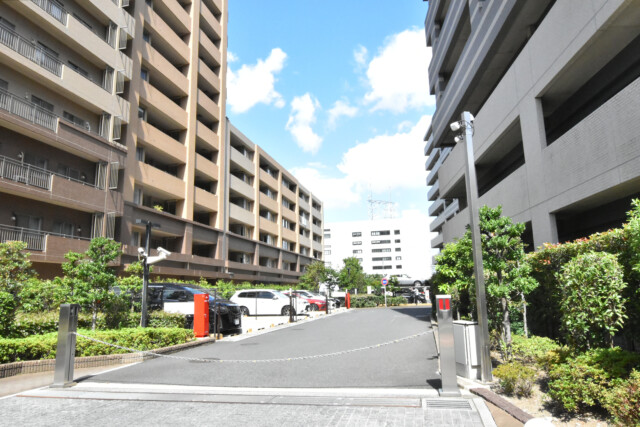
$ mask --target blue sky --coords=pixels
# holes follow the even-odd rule
[[[383,1],[379,0],[325,0],[229,0],[228,84],[227,115],[233,124],[254,142],[262,147],[325,203],[325,222],[368,219],[368,198],[393,201],[397,217],[406,212],[426,214],[428,206],[423,138],[435,107],[435,101],[428,93],[427,69],[431,54],[425,44],[424,23],[428,3],[420,0]]]

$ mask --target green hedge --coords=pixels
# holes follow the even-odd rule
[[[384,306],[385,302],[384,296],[372,295],[351,295],[351,308],[367,308],[371,307]],[[387,297],[387,306],[396,306],[407,303],[405,298],[401,297]]]
[[[193,330],[177,328],[127,328],[118,330],[102,331],[79,330],[78,333],[110,343],[139,350],[150,350],[183,343],[194,340]],[[0,338],[0,363],[7,363],[19,361],[47,359],[55,359],[57,342],[57,333],[50,333],[26,338],[14,338],[8,339]],[[115,348],[104,344],[94,342],[81,337],[77,337],[76,350],[76,356],[89,356],[130,353],[129,351]]]
[[[18,313],[16,317],[10,338],[26,338],[31,336],[57,332],[58,329],[59,311],[51,311],[40,313]],[[148,326],[155,328],[184,328],[186,325],[186,319],[184,314],[168,313],[162,311],[149,311]],[[120,325],[123,328],[134,328],[140,325],[140,321],[141,313],[134,312],[134,313],[129,312],[126,317],[124,323]],[[78,322],[78,328],[83,329],[91,329],[91,314],[80,312]],[[97,330],[103,330],[108,329],[106,323],[104,313],[98,313]]]

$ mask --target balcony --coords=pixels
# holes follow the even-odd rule
[[[197,99],[198,109],[198,113],[202,115],[206,119],[216,122],[216,121],[220,122],[220,107],[206,94],[202,90],[198,89]]]
[[[4,225],[0,225],[0,242],[19,241],[27,243],[27,250],[43,252],[47,249],[47,241],[49,236],[54,236],[62,238],[88,242],[90,240],[86,238],[68,236],[44,231],[28,229]]]
[[[36,106],[30,102],[2,90],[0,90],[0,109],[4,110],[10,113],[37,125],[48,129],[54,132],[57,132],[58,122],[58,117],[52,113]]]
[[[269,233],[273,235],[277,235],[279,234],[278,229],[278,224],[267,219],[263,217],[259,217],[259,225],[260,231],[263,231]],[[274,241],[273,245],[277,245]]]
[[[196,123],[196,138],[210,148],[214,149],[215,151],[219,151],[219,139],[217,134],[210,128],[205,125],[202,122],[198,121]]]
[[[58,77],[62,77],[62,63],[42,50],[26,39],[12,31],[4,27],[0,26],[0,43],[35,64]]]
[[[203,156],[196,153],[196,158],[195,167],[196,171],[197,171],[209,178],[217,181],[219,178],[219,166],[207,159]]]
[[[260,205],[274,212],[278,212],[278,204],[276,200],[274,200],[265,194],[261,192],[260,191],[259,198]]]
[[[253,161],[244,155],[239,151],[232,146],[231,150],[231,161],[246,172],[252,175],[254,174],[254,165]]]
[[[167,198],[180,200],[184,199],[185,189],[185,183],[180,179],[172,175],[145,163],[138,161],[138,176],[140,181],[143,185],[152,187],[156,192],[160,192]]]
[[[323,246],[322,243],[314,241],[312,241],[312,249],[316,251],[321,251],[323,250]]]
[[[197,187],[194,187],[195,193],[194,200],[194,204],[208,211],[213,212],[218,212],[218,196],[217,196]]]
[[[144,43],[141,48],[143,64],[149,68],[152,73],[152,79],[161,83],[165,86],[174,88],[173,92],[184,95],[188,94],[188,78],[184,75],[169,61],[152,46],[148,43]]]
[[[51,190],[52,173],[40,168],[10,159],[4,156],[0,156],[0,176],[5,179],[25,184],[29,186],[40,188],[46,190]]]
[[[147,82],[143,82],[140,88],[140,95],[141,99],[146,100],[145,104],[148,112],[161,117],[166,121],[167,128],[176,128],[187,129],[187,112],[175,103],[160,91]]]
[[[230,189],[240,194],[244,197],[250,200],[255,200],[255,189],[250,185],[235,176],[230,175]]]
[[[220,22],[216,19],[213,13],[208,8],[205,3],[202,3],[201,12],[201,27],[205,27],[211,36],[215,35],[219,40],[221,37],[222,31]]]
[[[274,178],[274,177],[264,170],[260,168],[259,173],[259,178],[261,182],[272,188],[278,188],[278,180]]]
[[[308,218],[301,216],[299,216],[299,222],[300,226],[304,227],[308,229],[310,228],[310,222]]]
[[[435,232],[439,232],[441,229],[443,224],[458,212],[459,208],[459,203],[457,199],[456,200],[444,209],[444,210],[435,220],[431,222],[430,227],[430,231]]]
[[[150,7],[143,7],[143,17],[145,24],[149,24],[149,28],[152,38],[152,45],[156,47],[169,61],[176,65],[189,64],[189,47],[173,29],[156,13]]]
[[[213,68],[221,66],[221,55],[220,50],[202,30],[200,30],[200,47],[199,51],[201,55],[205,58],[205,61],[210,68]]]
[[[138,139],[146,144],[145,145],[153,147],[154,151],[160,151],[170,158],[172,162],[182,164],[186,163],[186,153],[185,146],[165,133],[156,128],[152,125],[140,120],[138,130]]]
[[[428,210],[429,216],[436,217],[443,211],[445,206],[445,202],[444,199],[437,199],[437,200],[433,202],[430,206]]]
[[[215,92],[219,93],[221,85],[220,83],[220,79],[209,66],[208,66],[199,58],[198,66],[199,78],[199,82],[209,90]]]
[[[237,221],[250,226],[255,226],[255,221],[254,215],[252,212],[245,209],[230,202],[229,206],[230,218]]]
[[[428,200],[432,201],[436,200],[439,196],[439,181],[436,181],[434,185],[430,188],[427,194],[427,196]]]

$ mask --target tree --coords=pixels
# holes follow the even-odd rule
[[[366,292],[367,281],[362,266],[356,257],[350,257],[343,260],[344,266],[338,273],[338,281],[342,289],[357,289],[360,294]]]
[[[15,313],[19,306],[19,293],[24,283],[35,276],[29,258],[30,254],[24,251],[27,247],[27,243],[20,241],[10,241],[12,242],[0,243],[0,335],[7,337],[13,324],[15,317]]]
[[[473,301],[472,295],[472,291],[475,287],[473,279],[473,262],[471,250],[472,247],[470,231],[467,231],[464,236],[460,239],[451,243],[446,244],[441,253],[436,256],[436,263],[435,267],[436,273],[433,280],[436,292],[451,295],[453,304],[456,312],[456,318],[460,320],[461,312],[470,316],[472,309],[467,305],[463,305],[463,300]]]
[[[304,274],[300,278],[300,284],[304,285],[307,288],[314,290],[318,290],[319,284],[327,281],[327,269],[323,261],[315,261],[308,265]]]
[[[128,274],[117,278],[117,282],[118,286],[122,292],[128,293],[132,296],[130,309],[133,313],[136,307],[140,308],[141,304],[133,301],[141,301],[141,293],[143,286],[143,263],[140,261],[135,261],[127,266],[124,271]],[[151,274],[153,266],[149,266],[149,271]]]
[[[92,240],[88,249],[84,254],[69,252],[64,256],[68,261],[62,265],[65,276],[63,280],[69,288],[70,293],[69,300],[90,309],[92,313],[92,329],[96,328],[97,314],[101,306],[110,295],[109,291],[111,286],[115,284],[117,279],[113,269],[108,265],[121,255],[120,244],[110,239],[99,237]]]
[[[530,275],[531,269],[525,259],[524,244],[521,237],[526,225],[522,223],[513,223],[510,217],[502,216],[502,207],[492,208],[483,205],[480,209],[480,225],[483,256],[483,262],[487,292],[490,298],[499,303],[499,308],[501,312],[501,337],[506,346],[506,354],[510,355],[511,339],[511,323],[509,309],[516,298],[526,304],[525,296],[539,285]]]
[[[575,257],[564,266],[558,278],[562,284],[563,297],[561,303],[563,325],[569,338],[569,344],[576,349],[583,350],[601,346],[607,344],[613,349],[613,337],[615,333],[623,324],[626,317],[624,306],[626,301],[622,294],[627,285],[623,279],[623,271],[615,255],[603,252],[589,252]]]

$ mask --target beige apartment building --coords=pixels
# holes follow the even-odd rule
[[[0,2],[0,199],[0,240],[26,240],[34,264],[43,277],[59,274],[66,251],[84,251],[92,237],[106,236],[123,243],[122,269],[137,258],[137,247],[144,245],[145,221],[153,224],[150,241],[152,249],[161,246],[173,253],[168,260],[154,266],[154,274],[167,277],[247,280],[259,282],[294,282],[313,259],[322,257],[322,205],[273,159],[228,123],[225,114],[226,88],[227,0],[18,0]]]

